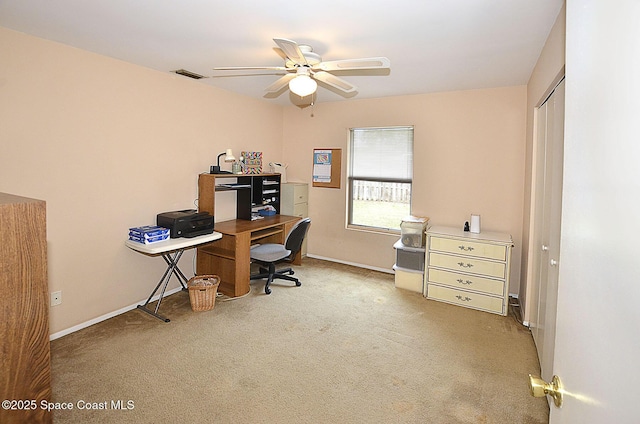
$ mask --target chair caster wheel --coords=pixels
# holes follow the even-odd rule
[[[302,282],[299,281],[295,282],[295,285],[298,287],[302,286],[301,285],[301,283]]]
[[[294,275],[295,272],[292,270],[289,272],[289,275]]]
[[[267,295],[271,294],[272,290],[270,288],[266,287],[265,288],[265,294]]]

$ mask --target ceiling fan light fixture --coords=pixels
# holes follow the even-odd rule
[[[292,92],[300,96],[300,97],[304,97],[312,94],[316,91],[317,87],[317,83],[313,79],[308,76],[310,75],[299,74],[293,79],[289,83],[289,87]]]
[[[287,86],[294,95],[299,96],[301,100],[291,97],[291,101],[307,105],[306,100],[317,92],[318,81],[338,94],[348,97],[352,97],[357,94],[357,87],[336,75],[332,74],[333,71],[351,70],[356,71],[379,70],[390,70],[390,61],[385,57],[375,57],[355,59],[346,59],[323,62],[321,56],[315,53],[310,45],[300,44],[292,40],[281,38],[274,38],[273,41],[278,45],[277,52],[285,61],[284,66],[276,67],[271,66],[263,67],[223,67],[213,68],[217,70],[255,70],[259,69],[281,71],[286,71],[279,79],[267,87],[265,97],[274,98],[282,94]],[[311,104],[316,100],[312,99]]]

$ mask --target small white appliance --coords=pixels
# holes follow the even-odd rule
[[[271,162],[269,164],[272,173],[281,174],[281,183],[287,183],[286,169],[288,166],[287,164],[275,163]]]

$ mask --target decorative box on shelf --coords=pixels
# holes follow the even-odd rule
[[[262,152],[248,151],[241,151],[241,159],[244,163],[244,167],[243,165],[242,168],[244,174],[262,174]]]

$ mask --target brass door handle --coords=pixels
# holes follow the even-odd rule
[[[551,396],[554,400],[554,404],[558,407],[562,407],[563,397],[562,393],[563,391],[563,387],[558,376],[554,375],[550,384],[538,377],[529,374],[529,384],[531,395],[534,397],[543,397],[547,395]]]

